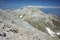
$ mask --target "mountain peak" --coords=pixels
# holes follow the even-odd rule
[[[4,10],[0,9],[0,32],[1,30],[0,34],[1,38],[0,36],[1,40],[3,39],[4,40],[8,40],[12,39],[13,40],[18,40],[16,39],[21,40],[58,40],[60,37],[60,30],[59,32],[60,28],[60,22],[58,18],[52,15],[46,14],[38,8],[29,6],[30,7],[24,7],[20,9],[19,7],[19,9],[11,10]],[[7,38],[2,38],[5,37]],[[56,25],[56,23],[57,23],[57,24]],[[3,29],[2,30],[2,28],[3,28]],[[17,37],[18,37],[18,38],[17,39]],[[20,37],[21,37],[21,38],[20,39]],[[54,38],[53,39],[53,37],[54,37]]]

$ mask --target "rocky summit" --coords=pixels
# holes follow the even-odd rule
[[[39,9],[41,8],[31,7],[22,7],[24,8],[14,9],[15,10],[5,9],[7,10],[0,9],[0,40],[60,40],[60,18],[58,16],[51,14],[47,14],[44,12]]]

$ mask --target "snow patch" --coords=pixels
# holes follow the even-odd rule
[[[49,34],[53,37],[55,37],[54,34],[55,34],[50,28],[46,27],[47,30]]]

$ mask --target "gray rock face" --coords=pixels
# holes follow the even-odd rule
[[[17,10],[12,10],[10,11],[10,10],[8,10],[6,11],[6,10],[0,10],[0,40],[60,40],[57,37],[52,37],[52,36],[50,36],[47,31],[46,28],[45,28],[46,26],[44,26],[44,23],[47,24],[45,23],[46,22],[46,20],[50,21],[47,19],[48,18],[47,16],[49,15],[45,14],[36,8],[24,8],[24,9],[21,9],[21,10],[19,9],[18,11]],[[39,30],[38,30],[38,27],[39,27]],[[47,15],[47,16],[45,16],[45,15]],[[43,15],[44,15],[44,16]],[[46,17],[47,17],[47,18]],[[46,19],[45,18],[46,18]],[[41,25],[41,26],[40,25]],[[37,29],[36,29],[37,28]],[[45,31],[44,31],[45,30]]]
[[[39,9],[37,8],[32,7],[29,7],[25,8],[21,9],[23,10],[18,9],[13,11],[14,15],[19,18],[27,22],[33,26],[34,27],[44,32],[45,33],[46,33],[52,36],[53,37],[58,36],[56,35],[60,35],[60,24],[59,26],[60,22],[60,18],[55,15],[51,14],[46,14]]]

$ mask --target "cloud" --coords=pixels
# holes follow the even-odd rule
[[[60,7],[56,6],[38,6],[41,8],[60,8]]]
[[[40,8],[60,8],[60,7],[56,6],[30,6],[30,5],[27,7],[31,7]]]

